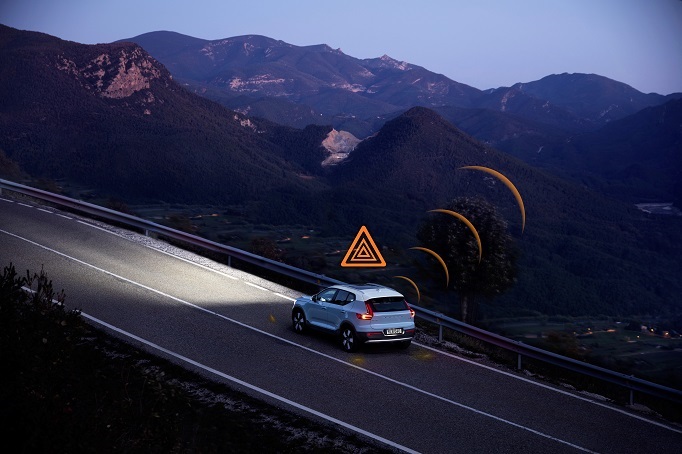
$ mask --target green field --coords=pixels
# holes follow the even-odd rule
[[[498,320],[491,324],[490,329],[513,339],[580,359],[606,368],[679,389],[682,382],[682,338],[660,330],[651,328],[636,330],[626,329],[629,323],[606,318],[600,319],[558,317],[553,320],[546,318],[510,321]]]

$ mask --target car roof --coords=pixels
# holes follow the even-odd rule
[[[335,285],[334,288],[337,288],[352,292],[363,296],[365,300],[378,297],[397,296],[404,297],[403,295],[392,288],[377,284],[369,283],[356,285],[351,284]]]

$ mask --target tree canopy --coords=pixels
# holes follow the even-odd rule
[[[460,197],[451,201],[444,209],[457,213],[467,219],[475,228],[479,235],[482,252],[479,259],[479,247],[477,239],[468,225],[460,219],[442,212],[432,213],[420,226],[417,237],[424,246],[434,251],[442,257],[450,274],[449,288],[459,293],[461,320],[469,324],[476,320],[478,297],[491,298],[502,293],[515,283],[517,271],[516,262],[518,254],[514,240],[507,230],[507,223],[490,203],[479,197]]]

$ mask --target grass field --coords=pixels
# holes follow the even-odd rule
[[[571,353],[579,358],[591,363],[657,383],[679,389],[682,382],[682,337],[665,336],[662,332],[654,333],[650,329],[635,331],[627,329],[627,323],[607,318],[601,319],[577,318],[572,320],[566,317],[560,322],[548,318],[507,321],[499,320],[492,325],[491,329],[504,335],[531,345],[552,349],[561,353]]]

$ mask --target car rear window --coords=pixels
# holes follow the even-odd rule
[[[408,310],[407,305],[403,297],[396,296],[394,297],[384,297],[374,298],[367,301],[371,306],[374,312],[384,312],[399,311]]]

